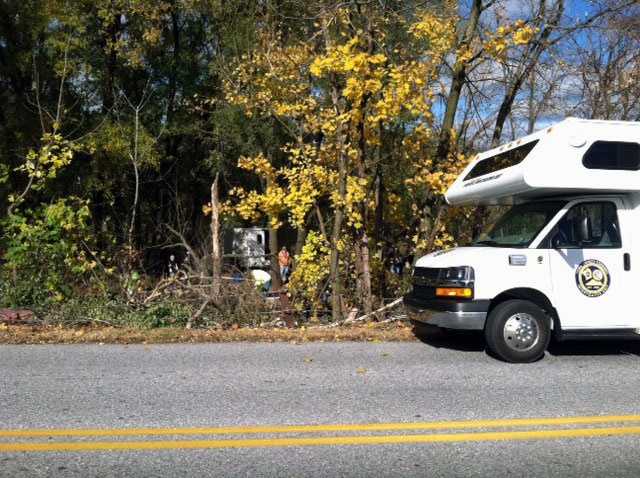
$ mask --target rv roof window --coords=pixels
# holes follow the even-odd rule
[[[535,146],[538,141],[536,140],[518,147],[479,161],[464,178],[465,181],[498,171],[502,169],[516,165],[522,162]]]
[[[589,169],[618,170],[635,171],[640,170],[640,144],[635,143],[623,142],[595,141],[585,154],[583,158],[583,165]]]

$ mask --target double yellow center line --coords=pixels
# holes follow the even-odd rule
[[[449,421],[403,423],[300,425],[182,428],[79,429],[30,429],[0,430],[0,453],[19,452],[129,450],[154,450],[206,448],[248,448],[302,446],[403,444],[528,440],[575,438],[590,438],[611,436],[640,435],[640,415],[613,415],[605,416]],[[326,436],[212,439],[121,441],[90,441],[97,437],[151,437],[278,435],[283,434],[331,434]],[[17,442],[6,440],[44,438],[52,439],[63,437],[75,437],[89,439],[84,441]],[[387,432],[387,434],[367,435],[342,435],[349,432],[356,433]],[[435,433],[405,434],[412,431],[433,432],[446,430],[450,433]],[[484,431],[487,429],[508,429],[497,431]],[[535,428],[527,430],[518,430],[518,428]],[[406,432],[401,434],[388,432]]]

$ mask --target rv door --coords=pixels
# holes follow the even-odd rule
[[[629,306],[632,297],[637,294],[631,270],[627,270],[627,256],[630,252],[629,228],[622,228],[620,219],[624,206],[619,198],[599,200],[589,200],[569,204],[566,211],[543,243],[548,245],[553,288],[553,298],[563,329],[589,329],[634,328],[638,326],[637,314],[630,313]]]

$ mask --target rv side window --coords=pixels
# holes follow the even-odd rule
[[[528,155],[538,142],[538,140],[536,140],[518,147],[490,157],[482,160],[477,163],[464,178],[464,181],[469,180],[507,168],[521,163],[527,155]]]
[[[595,141],[585,154],[583,158],[583,165],[588,169],[617,170],[635,171],[640,170],[640,144],[635,143],[623,142]]]
[[[597,248],[621,248],[621,242],[620,229],[615,204],[611,202],[604,202],[580,203],[571,208],[557,224],[543,243],[548,247],[564,249],[582,248],[586,249]]]

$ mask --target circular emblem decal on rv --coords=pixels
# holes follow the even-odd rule
[[[608,289],[610,285],[610,275],[606,266],[598,260],[591,259],[583,262],[579,265],[576,271],[576,282],[579,289],[585,296],[592,297],[598,297],[603,295]]]

